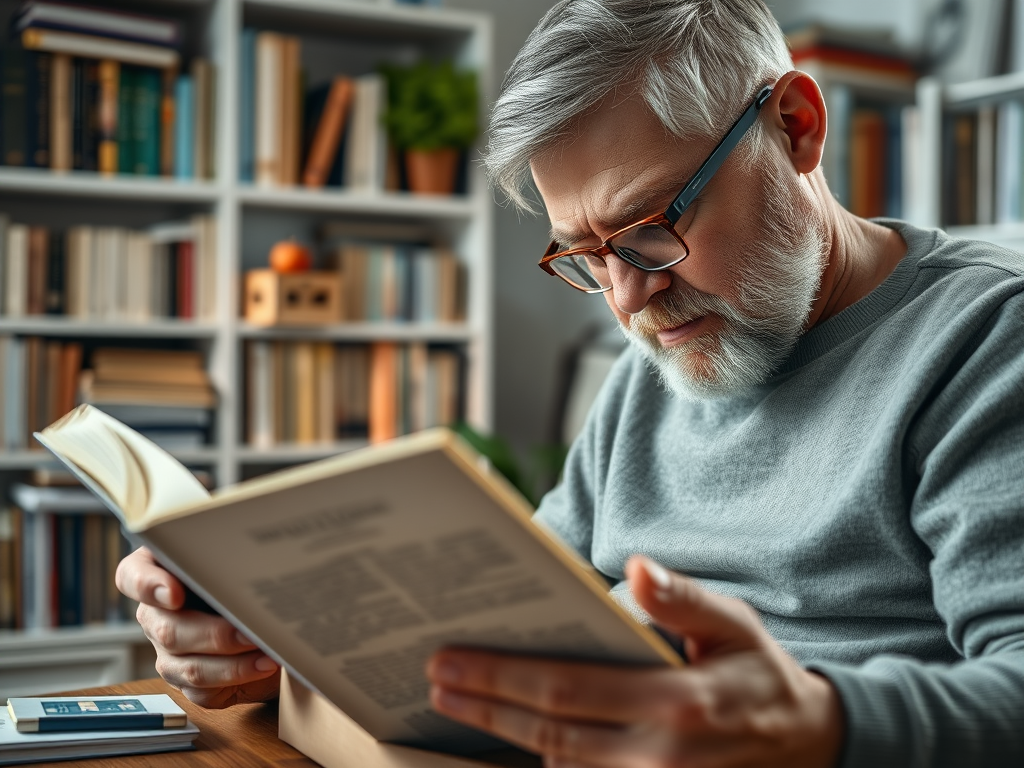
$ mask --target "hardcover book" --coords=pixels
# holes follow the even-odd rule
[[[132,536],[149,546],[161,563],[287,670],[288,675],[332,704],[375,740],[464,754],[504,746],[497,740],[443,718],[430,709],[424,667],[430,655],[445,644],[470,644],[508,651],[649,666],[680,665],[682,660],[659,634],[637,622],[609,597],[605,580],[530,519],[531,509],[509,484],[483,467],[480,458],[448,430],[434,430],[253,480],[209,494],[186,468],[140,435],[94,407],[81,406],[36,436],[120,518]]]

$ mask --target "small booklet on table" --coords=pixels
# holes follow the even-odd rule
[[[321,694],[377,740],[461,753],[495,748],[496,741],[444,718],[430,708],[424,667],[431,653],[447,644],[471,645],[522,653],[640,665],[679,665],[680,657],[657,633],[635,621],[607,595],[607,585],[595,571],[530,520],[532,509],[509,484],[483,466],[481,458],[449,430],[433,430],[241,483],[210,495],[178,461],[132,430],[92,406],[81,406],[36,436],[120,517],[130,534],[150,547],[160,562],[306,686]]]
[[[20,698],[9,698],[6,710],[0,708],[0,765],[18,765],[27,763],[186,750],[191,749],[200,729],[188,722],[184,711],[167,695],[128,696]],[[139,719],[148,715],[148,720]]]

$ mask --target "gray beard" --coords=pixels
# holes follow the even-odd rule
[[[619,324],[627,340],[646,358],[667,390],[688,400],[701,401],[731,395],[765,382],[790,355],[803,331],[819,289],[826,261],[827,242],[822,221],[810,220],[806,212],[798,210],[791,193],[770,175],[765,194],[767,209],[777,215],[760,223],[764,236],[757,247],[734,266],[734,277],[739,287],[738,310],[721,297],[690,288],[656,294],[646,308],[631,317],[629,327]],[[660,346],[656,333],[706,315],[719,316],[725,327],[669,349]],[[780,244],[775,250],[768,243]]]

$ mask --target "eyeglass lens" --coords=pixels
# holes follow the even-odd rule
[[[687,255],[685,247],[667,230],[655,223],[629,229],[607,243],[613,252],[628,262],[650,269],[655,269],[677,263]],[[550,265],[557,274],[577,288],[587,291],[607,290],[612,284],[604,257],[588,253],[561,256],[551,261]]]

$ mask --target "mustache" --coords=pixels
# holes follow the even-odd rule
[[[736,314],[735,309],[721,297],[694,289],[688,289],[664,291],[652,297],[644,309],[630,317],[629,330],[644,336],[652,337],[663,330],[680,326],[707,315],[714,314],[730,318]]]

